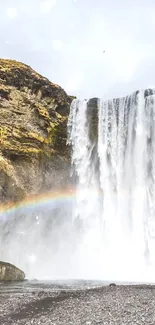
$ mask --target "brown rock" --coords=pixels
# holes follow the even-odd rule
[[[37,73],[27,65],[11,60],[0,59],[0,202],[5,202],[9,200],[14,201],[22,199],[27,194],[36,194],[55,187],[66,186],[69,175],[69,150],[66,145],[67,128],[67,118],[71,99],[61,87],[51,82]]]
[[[0,261],[0,281],[23,281],[25,279],[25,275],[24,272],[15,266],[9,263],[4,262]]]

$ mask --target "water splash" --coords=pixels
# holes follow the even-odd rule
[[[98,133],[95,144],[90,138],[89,133],[90,124],[89,121],[89,106],[87,102],[74,100],[72,103],[68,124],[69,136],[69,142],[72,146],[72,164],[78,179],[77,192],[77,202],[74,217],[82,219],[83,236],[80,241],[79,257],[78,258],[81,272],[84,277],[88,277],[128,281],[154,281],[154,273],[155,259],[154,255],[155,247],[155,207],[154,203],[155,191],[155,94],[145,96],[144,91],[139,91],[130,96],[115,100],[105,101],[101,99],[98,103]],[[93,165],[98,158],[99,166],[99,172]],[[92,149],[96,147],[96,160],[92,154]],[[91,194],[92,188],[95,190],[96,196]],[[99,194],[99,188],[102,198],[102,206]]]
[[[154,202],[155,194],[155,95],[141,91],[130,96],[120,99],[106,101],[102,99],[98,100],[97,110],[91,112],[97,100],[87,101],[72,100],[68,122],[68,143],[71,147],[72,153],[72,172],[77,180],[76,195],[71,199],[70,195],[64,196],[59,201],[49,198],[46,202],[39,200],[37,205],[21,205],[20,209],[11,210],[0,219],[1,243],[0,258],[15,264],[25,271],[28,278],[47,279],[89,279],[117,281],[137,281],[154,282],[155,266],[155,206]]]

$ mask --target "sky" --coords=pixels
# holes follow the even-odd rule
[[[155,87],[155,0],[149,0],[77,0],[0,0],[0,12],[1,16],[0,23],[0,57],[14,59],[30,65],[34,69],[53,82],[58,84],[65,89],[68,94],[81,98],[100,97],[107,98],[124,96],[140,88]]]

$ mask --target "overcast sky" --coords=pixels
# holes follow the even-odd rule
[[[82,98],[86,98],[94,96],[105,97],[123,96],[139,88],[151,87],[155,85],[155,0],[53,0],[1,0],[0,3],[0,57],[15,59],[24,62],[52,81],[62,86],[69,94],[73,94]]]

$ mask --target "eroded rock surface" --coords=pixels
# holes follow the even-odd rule
[[[26,195],[31,193],[36,194],[52,188],[56,186],[66,186],[69,176],[68,172],[69,168],[69,150],[66,145],[66,129],[70,103],[72,99],[66,93],[61,87],[51,82],[37,73],[27,65],[11,60],[0,59],[0,202],[20,200]]]

